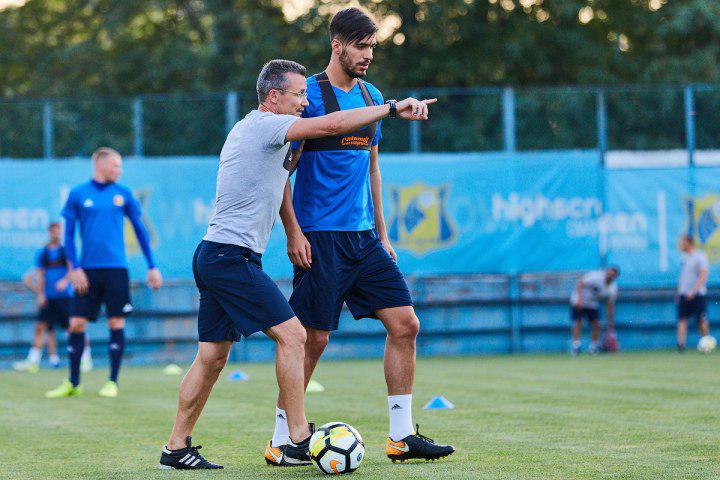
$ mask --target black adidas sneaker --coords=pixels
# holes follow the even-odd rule
[[[197,451],[202,448],[200,445],[192,446],[191,441],[191,436],[186,436],[186,447],[181,449],[173,450],[169,450],[166,445],[163,447],[160,461],[160,469],[223,469],[223,466],[208,461]]]
[[[315,430],[315,423],[309,423],[310,435],[302,441],[296,444],[291,441],[287,444],[280,447],[282,454],[282,458],[286,465],[300,466],[303,465],[310,465],[311,461],[309,451],[309,446],[310,440]]]
[[[440,458],[448,456],[455,452],[454,447],[449,445],[436,445],[433,440],[423,435],[419,434],[419,425],[416,424],[416,433],[408,436],[397,442],[388,437],[386,445],[386,455],[394,462],[398,461],[403,462],[412,459],[436,460]]]

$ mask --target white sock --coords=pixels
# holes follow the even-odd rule
[[[288,444],[290,441],[289,427],[288,426],[286,412],[282,409],[276,406],[275,427],[271,443],[272,448]]]
[[[50,355],[49,360],[51,364],[55,365],[60,363],[60,359],[58,355]]]
[[[398,441],[414,433],[412,418],[412,394],[404,395],[392,395],[388,396],[389,419],[389,437],[394,441]]]
[[[580,348],[581,346],[581,341],[579,340],[577,340],[572,342],[572,347],[576,349]]]
[[[85,361],[93,359],[91,357],[91,351],[89,343],[88,345],[87,343],[84,349],[81,359],[81,360]]]
[[[28,353],[27,360],[32,363],[36,364],[40,362],[42,355],[42,350],[38,348],[34,347],[32,347],[29,351]]]
[[[598,347],[598,342],[596,341],[591,341],[590,344],[590,350],[596,350]]]

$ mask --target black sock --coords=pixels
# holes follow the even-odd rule
[[[125,347],[125,337],[124,328],[120,328],[122,329],[110,330],[109,356],[110,360],[110,381],[117,382],[119,372]]]
[[[70,333],[68,341],[68,348],[70,363],[70,381],[74,386],[78,386],[80,382],[80,365],[81,359],[85,346],[85,332],[80,333]]]

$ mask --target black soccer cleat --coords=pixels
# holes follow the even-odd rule
[[[412,459],[422,459],[432,461],[448,456],[455,452],[455,447],[448,445],[436,445],[433,440],[423,435],[419,434],[419,425],[416,423],[416,433],[408,436],[397,442],[388,437],[386,445],[386,454],[393,463],[398,461],[403,462]]]
[[[287,444],[280,447],[282,454],[282,466],[303,466],[311,464],[310,453],[309,454],[310,439],[315,431],[315,427],[314,423],[309,423],[310,435],[302,441],[296,444],[291,441]]]
[[[166,445],[163,447],[160,461],[160,469],[223,469],[223,466],[208,461],[197,451],[202,448],[200,445],[194,446],[191,445],[191,436],[186,436],[186,447],[178,450],[169,450]]]

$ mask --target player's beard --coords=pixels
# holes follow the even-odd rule
[[[357,66],[352,63],[346,50],[344,48],[340,55],[340,62],[341,66],[346,74],[351,78],[364,78],[366,75],[366,71],[358,72],[354,71],[353,67]]]

